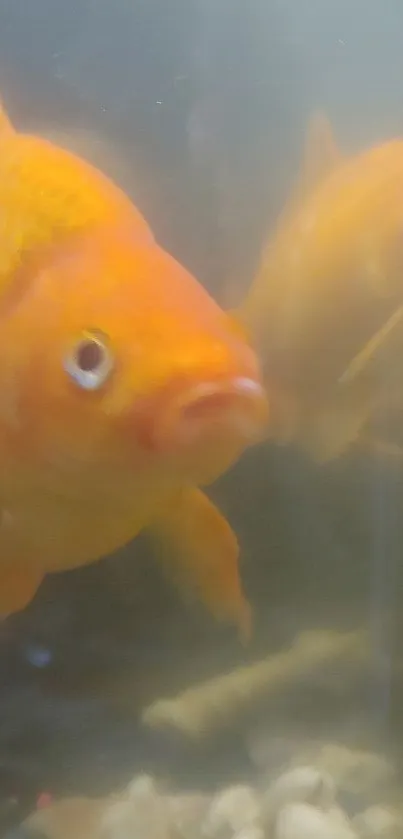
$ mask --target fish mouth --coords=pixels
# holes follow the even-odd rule
[[[263,438],[268,418],[268,407],[266,395],[262,386],[253,379],[245,377],[237,377],[228,381],[204,382],[191,387],[162,406],[161,411],[153,424],[150,439],[151,447],[158,450],[187,450],[195,446],[212,443],[220,443],[224,446],[232,441],[237,447],[244,448]]]

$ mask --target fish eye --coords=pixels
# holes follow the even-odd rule
[[[113,359],[105,339],[98,334],[94,333],[86,333],[75,346],[65,361],[64,366],[66,371],[75,382],[82,388],[86,390],[95,390],[101,387],[109,376],[113,367]]]

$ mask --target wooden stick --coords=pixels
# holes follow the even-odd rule
[[[348,659],[361,658],[366,652],[366,634],[360,631],[341,633],[321,630],[306,632],[300,635],[291,648],[247,666],[240,667],[227,674],[222,675],[190,688],[174,698],[161,699],[154,702],[143,711],[142,718],[143,723],[153,728],[173,727],[190,737],[199,738],[229,724],[255,701],[284,687],[298,678],[306,676],[312,670],[344,655]]]

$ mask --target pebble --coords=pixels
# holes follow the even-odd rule
[[[403,835],[403,820],[401,815],[390,808],[381,806],[373,806],[359,814],[352,820],[360,839],[400,839]]]
[[[275,839],[356,839],[356,835],[342,811],[334,807],[324,811],[316,808],[310,804],[298,802],[288,804],[279,812],[273,833]]]
[[[146,774],[142,774],[134,777],[133,779],[126,788],[124,793],[127,798],[134,801],[138,799],[151,798],[155,798],[159,796],[159,792],[155,781],[152,776]]]
[[[122,796],[111,802],[104,815],[101,826],[101,833],[102,839],[131,839],[138,836],[147,839],[168,839],[170,834],[169,813],[162,796],[158,792],[154,779],[150,776],[144,774],[135,777],[125,790]]]
[[[125,789],[123,795],[110,806],[103,822],[103,839],[131,839],[140,835],[146,839],[185,839],[194,838],[199,831],[200,825],[205,815],[210,798],[201,794],[190,794],[168,795],[161,794],[154,779],[146,774],[137,776]]]
[[[260,803],[257,793],[250,787],[246,785],[237,785],[224,789],[214,796],[202,825],[201,835],[207,839],[233,839],[234,834],[238,834],[245,829],[252,826],[257,826],[260,815]]]
[[[266,839],[266,834],[262,827],[255,825],[249,825],[244,827],[239,831],[234,834],[234,839]]]
[[[199,793],[193,794],[184,794],[168,796],[164,797],[165,805],[169,814],[169,819],[175,834],[175,839],[194,839],[200,832],[200,827],[206,815],[207,809],[210,803],[210,798]]]
[[[403,839],[403,812],[381,804],[370,806],[350,819],[339,805],[339,793],[344,784],[351,789],[366,789],[377,780],[391,778],[390,765],[383,757],[330,744],[319,750],[317,742],[310,745],[318,759],[311,764],[301,764],[296,756],[292,766],[268,783],[266,776],[257,790],[244,783],[220,789],[214,796],[192,791],[175,794],[168,790],[162,791],[154,778],[146,774],[137,775],[125,789],[105,799],[74,799],[50,803],[27,820],[26,824],[33,827],[50,828],[46,835],[51,839],[70,837],[70,825],[89,824],[84,836],[99,839],[204,839]]]
[[[248,741],[248,750],[256,766],[270,774],[293,767],[310,764],[332,776],[339,790],[343,793],[362,798],[369,804],[380,791],[388,789],[394,780],[395,770],[391,762],[383,755],[367,750],[348,747],[341,743],[293,737],[269,737],[260,732],[260,737],[255,733]]]
[[[312,757],[313,763],[319,768],[330,773],[334,779],[339,789],[355,795],[365,795],[370,798],[378,794],[380,789],[389,786],[394,774],[394,769],[390,762],[383,756],[370,751],[351,749],[341,744],[333,743],[326,743],[321,746]]]
[[[314,766],[301,766],[292,769],[283,774],[271,783],[263,797],[261,809],[261,821],[265,828],[271,830],[280,810],[285,806],[291,803],[306,803],[314,807],[325,810],[334,805],[336,792],[333,780],[329,774],[318,769]]]
[[[114,803],[109,806],[100,825],[100,836],[104,839],[132,839],[136,837],[147,839],[167,839],[170,835],[170,827],[167,813],[158,801],[152,808],[139,806],[138,802],[125,801],[121,800]]]

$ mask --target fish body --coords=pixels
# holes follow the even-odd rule
[[[402,301],[403,238],[403,140],[391,140],[345,159],[339,152],[327,119],[320,114],[313,116],[308,133],[303,168],[294,194],[264,246],[259,269],[239,313],[261,357],[268,388],[277,398],[272,405],[272,431],[276,438],[297,442],[320,459],[328,459],[342,452],[355,439],[379,400],[379,390],[368,365],[361,365],[363,375],[347,382],[343,376],[351,361],[390,320],[396,322],[395,313]],[[383,331],[382,344],[393,332],[389,328]]]
[[[87,162],[48,141],[15,131],[3,110],[0,119],[0,351],[3,360],[0,375],[0,613],[22,608],[31,598],[45,573],[72,568],[94,561],[130,541],[144,528],[167,519],[167,510],[189,505],[188,492],[197,512],[199,502],[196,487],[211,483],[238,458],[244,449],[260,437],[267,420],[267,402],[256,357],[236,323],[218,307],[195,279],[157,244],[145,219],[120,189]],[[239,622],[247,610],[238,577],[236,544],[219,555],[236,596],[221,593],[224,614]],[[199,543],[196,562],[190,550],[188,576],[197,589],[202,550]],[[210,522],[201,503],[206,529]],[[222,519],[224,534],[229,525]]]

